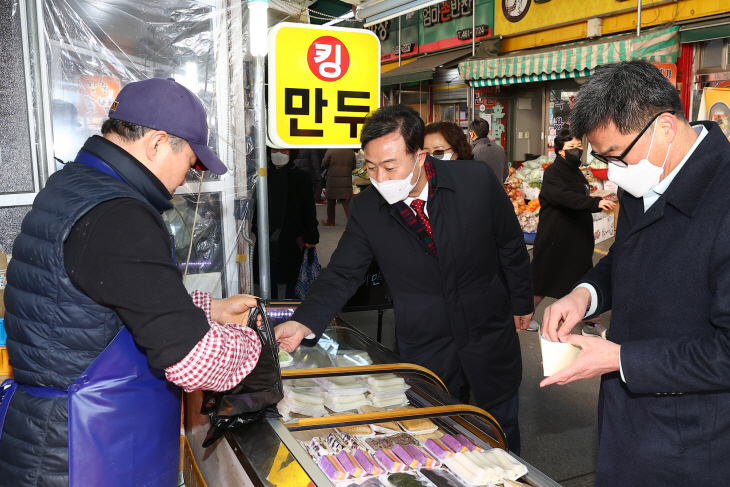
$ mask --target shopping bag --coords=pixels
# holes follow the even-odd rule
[[[261,351],[259,359],[253,370],[239,384],[229,391],[221,392],[205,391],[201,413],[210,416],[210,427],[202,447],[208,447],[229,430],[269,417],[280,417],[276,405],[283,397],[283,387],[278,357],[278,346],[276,342],[273,327],[266,312],[266,302],[257,298],[258,306],[250,310],[247,326],[257,332],[261,345]],[[257,316],[262,316],[262,325],[257,327]]]
[[[297,299],[304,299],[306,296],[312,283],[317,279],[321,271],[321,266],[318,261],[316,250],[317,249],[313,247],[308,249],[304,252],[303,261],[300,270],[299,276],[295,288],[295,295]]]

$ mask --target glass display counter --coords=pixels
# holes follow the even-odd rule
[[[390,461],[377,449],[400,451],[396,443],[400,442],[410,451],[409,441],[417,447],[414,456],[424,452],[429,465],[449,464],[449,468],[438,468],[421,475],[422,469],[414,468],[406,470],[425,486],[469,487],[486,483],[469,483],[451,471],[454,458],[440,459],[427,448],[437,439],[442,446],[446,437],[461,439],[477,452],[490,452],[492,448],[507,450],[504,434],[495,419],[482,409],[460,403],[449,395],[442,381],[430,371],[417,365],[401,363],[398,356],[337,317],[327,329],[315,347],[299,347],[282,370],[286,391],[304,391],[309,383],[332,384],[331,378],[341,381],[364,381],[366,377],[393,377],[380,374],[394,374],[405,381],[407,403],[385,408],[368,406],[336,413],[329,402],[314,417],[285,410],[283,419],[273,419],[243,427],[228,433],[222,440],[227,443],[254,486],[332,486],[341,487],[356,485],[393,487],[401,484],[389,481],[398,465],[384,465],[380,460]],[[334,437],[357,443],[346,445],[345,451],[354,453],[357,447],[367,453],[368,458],[379,458],[373,465],[389,472],[360,478],[339,479],[338,474],[330,471],[329,476],[320,468],[323,456],[341,458],[337,465],[346,465],[347,458],[336,445],[325,445]],[[559,485],[518,457],[512,457],[525,468],[516,485],[531,485],[537,487],[550,487]],[[287,320],[293,311],[292,303],[272,303],[269,314],[275,324]],[[185,406],[188,411],[199,411],[199,397],[188,393]],[[407,478],[395,476],[406,485],[420,485]],[[319,457],[315,448],[323,449]]]

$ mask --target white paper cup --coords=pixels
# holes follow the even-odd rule
[[[556,342],[552,342],[546,339],[541,334],[540,339],[544,376],[551,376],[569,365],[578,357],[581,349],[568,343]]]

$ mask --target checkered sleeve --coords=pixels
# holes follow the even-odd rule
[[[225,391],[232,388],[251,372],[257,363],[261,350],[261,344],[255,331],[242,324],[220,324],[210,319],[212,297],[210,293],[195,291],[190,295],[195,305],[203,309],[210,324],[210,330],[181,361],[165,369],[166,378],[188,392],[198,390]]]

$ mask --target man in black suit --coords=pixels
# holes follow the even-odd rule
[[[527,328],[533,311],[532,288],[529,258],[513,208],[500,182],[489,167],[478,161],[443,161],[429,157],[423,149],[425,125],[416,112],[406,106],[388,106],[369,115],[362,129],[361,142],[373,188],[366,189],[351,202],[351,217],[332,259],[290,321],[276,327],[276,336],[283,349],[291,352],[304,337],[317,339],[359,286],[373,258],[377,260],[393,295],[397,337],[401,359],[431,369],[443,380],[453,397],[458,397],[463,369],[475,395],[477,404],[494,415],[505,431],[510,449],[519,453],[518,394],[522,369],[520,347],[516,331]]]
[[[570,117],[573,136],[588,136],[594,157],[610,162],[608,176],[626,191],[621,202],[616,239],[608,253],[571,293],[545,310],[542,332],[552,340],[566,341],[583,348],[575,362],[540,384],[564,383],[602,375],[598,416],[600,443],[595,486],[672,485],[725,485],[730,477],[730,414],[730,218],[728,192],[730,185],[730,143],[716,122],[687,123],[677,91],[653,65],[640,60],[608,66],[597,72],[581,89]],[[608,340],[568,335],[575,323],[612,309]]]

